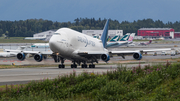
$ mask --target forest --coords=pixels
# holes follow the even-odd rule
[[[102,30],[107,19],[103,19],[99,18],[100,19],[90,18],[77,18],[73,21],[75,22],[54,22],[49,20],[37,19],[31,19],[15,21],[0,21],[0,36],[2,36],[4,34],[9,37],[32,37],[33,35],[33,34],[49,30],[60,29],[58,28],[67,27],[73,29],[77,31],[82,32],[82,30],[91,30],[89,29],[96,30]],[[164,23],[162,23],[164,22],[159,20],[153,21],[155,20],[148,18],[150,19],[146,19],[134,21],[133,22],[125,21],[120,22],[116,20],[112,20],[110,19],[109,25],[109,29],[112,30],[123,30],[123,34],[130,33],[137,33],[137,30],[141,28],[172,28],[176,31],[174,32],[180,32],[180,21],[177,21],[173,23],[172,22]]]

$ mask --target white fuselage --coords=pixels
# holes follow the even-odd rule
[[[58,30],[54,34],[49,41],[49,44],[50,48],[53,52],[54,53],[59,53],[59,55],[63,57],[71,60],[76,59],[83,59],[81,60],[85,59],[77,54],[77,53],[83,51],[83,52],[106,51],[104,48],[102,43],[101,40],[97,39],[92,37],[76,31],[68,28],[62,28]]]

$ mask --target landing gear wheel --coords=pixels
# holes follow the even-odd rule
[[[72,64],[71,67],[72,68],[77,68],[77,65]]]
[[[95,68],[95,66],[96,65],[93,64],[89,65],[89,68]]]
[[[61,65],[60,63],[58,67],[61,68],[65,68],[65,65],[62,63],[64,63],[64,59],[63,58],[59,58],[58,57],[58,61],[60,61],[59,59],[61,59],[61,63]]]
[[[64,65],[59,65],[59,68],[64,68],[66,66]]]
[[[87,65],[86,64],[82,64],[82,68],[87,68]]]

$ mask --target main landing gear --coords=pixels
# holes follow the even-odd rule
[[[71,68],[77,68],[77,65],[76,65],[74,60],[72,65],[71,63]]]
[[[65,68],[64,62],[64,58],[58,56],[54,56],[55,63],[56,62],[60,62],[62,63],[57,66],[60,68]],[[74,60],[72,65],[71,63],[71,68],[77,68],[77,65],[75,61]],[[87,62],[83,62],[83,65],[82,63],[81,68],[88,68],[87,64],[85,63]],[[94,66],[93,61],[90,65],[89,63],[89,68],[95,68],[95,64]],[[80,62],[77,63],[80,65]]]
[[[81,66],[81,68],[87,68],[87,64],[84,62]],[[95,65],[93,63],[89,65],[89,68],[95,68]]]
[[[89,68],[95,68],[95,65],[93,63],[89,65]]]
[[[59,68],[65,68],[65,65],[62,63],[64,63],[64,59],[60,57],[61,63],[60,65],[59,63]]]
[[[86,62],[83,62],[82,66],[81,64],[81,68],[87,68],[87,66]]]

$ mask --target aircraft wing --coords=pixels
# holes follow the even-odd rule
[[[47,55],[51,55],[53,53],[50,51],[41,51],[43,52],[39,51],[23,51],[23,53],[28,54],[38,54]]]
[[[8,52],[21,52],[21,50],[14,50],[6,49],[3,51]]]
[[[138,52],[142,53],[140,50],[138,51],[110,51],[109,54],[112,55],[128,55],[136,53],[140,53]]]
[[[47,55],[51,55],[53,53],[50,51],[27,51],[17,50],[13,50],[5,49],[6,52],[18,52],[16,53],[23,52],[25,54],[40,54]]]
[[[163,51],[168,51],[172,49],[170,48],[165,48],[161,49],[156,49],[142,50],[128,51],[110,51],[109,54],[115,55],[115,54],[119,55],[117,54],[127,55],[137,53],[141,53],[142,54],[146,52],[150,52]]]
[[[75,52],[73,53],[77,53],[77,54],[82,56],[85,55],[97,55],[106,54],[106,52],[104,51],[77,51],[79,52]]]
[[[144,50],[141,51],[145,52],[149,52],[162,51],[169,51],[173,49],[170,48],[165,48],[161,49],[154,49]]]

